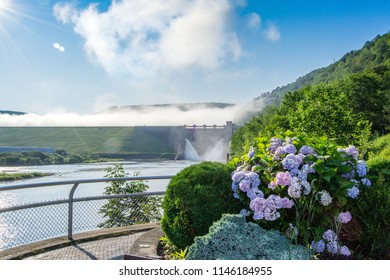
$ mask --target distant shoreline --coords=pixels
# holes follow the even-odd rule
[[[183,160],[182,156],[176,153],[101,153],[80,155],[64,153],[63,154],[55,153],[45,153],[38,151],[31,152],[0,152],[0,167],[9,167],[32,166],[52,165],[71,164],[92,163],[113,161],[136,160]]]
[[[39,172],[19,173],[8,173],[4,171],[2,172],[0,172],[0,182],[9,182],[22,180],[31,179],[49,176],[53,175],[55,173],[43,173]]]

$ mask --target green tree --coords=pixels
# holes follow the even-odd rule
[[[342,90],[334,85],[328,85],[322,84],[303,89],[304,98],[297,103],[296,110],[292,110],[288,113],[288,117],[290,124],[290,129],[293,131],[309,133],[318,136],[326,136],[332,139],[340,145],[348,145],[353,144],[359,146],[364,146],[367,141],[370,134],[370,130],[371,126],[369,122],[362,113],[355,113],[351,107],[349,100]]]
[[[388,92],[390,92],[390,88],[386,88],[382,78],[377,74],[373,72],[368,72],[370,73],[356,74],[352,75],[340,84],[347,98],[352,109],[355,113],[360,113],[364,115],[364,117],[372,123],[372,131],[377,133],[384,134],[387,126],[387,121],[384,112],[385,108],[389,103]]]
[[[107,228],[119,226],[124,226],[141,223],[146,223],[160,220],[161,216],[161,212],[162,198],[154,196],[137,196],[135,197],[131,197],[115,198],[109,199],[107,203],[101,207],[99,213],[103,214],[105,221],[99,224],[98,227]],[[147,191],[149,187],[141,180],[128,182],[122,181],[112,181],[105,189],[104,195],[121,195],[139,193]],[[117,178],[128,177],[128,175],[125,171],[122,164],[117,164],[112,167],[108,167],[106,170],[107,174],[104,176],[107,178]],[[139,172],[135,172],[133,176],[138,176]]]

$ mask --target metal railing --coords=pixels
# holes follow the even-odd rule
[[[129,199],[138,201],[137,205],[148,203],[151,197],[163,197],[164,191],[126,194],[108,195],[99,195],[83,197],[75,197],[75,191],[82,185],[94,183],[124,182],[129,181],[160,180],[167,180],[173,176],[136,176],[134,177],[108,178],[96,179],[74,180],[52,182],[11,185],[0,187],[0,195],[8,192],[24,190],[32,190],[37,191],[41,188],[46,187],[55,187],[67,185],[71,186],[67,199],[59,199],[48,201],[23,204],[2,207],[0,198],[0,250],[6,249],[54,237],[63,236],[67,236],[71,240],[75,232],[81,232],[99,228],[99,224],[104,223],[104,216],[100,213],[103,206],[114,199],[121,203],[126,203]],[[132,215],[136,217],[139,211],[143,211],[138,207],[134,207],[128,211],[133,211]],[[134,223],[135,222],[120,221],[121,226]],[[75,216],[78,215],[79,225],[75,227]],[[74,209],[78,204],[81,209]]]

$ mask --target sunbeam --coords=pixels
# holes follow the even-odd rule
[[[12,7],[12,3],[11,0],[0,0],[0,32],[4,31],[5,30],[4,23],[5,20],[9,11],[10,11]]]

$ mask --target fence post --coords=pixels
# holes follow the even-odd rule
[[[68,239],[71,240],[73,239],[73,199],[74,193],[79,184],[80,183],[75,183],[70,191],[69,196],[68,216]]]

